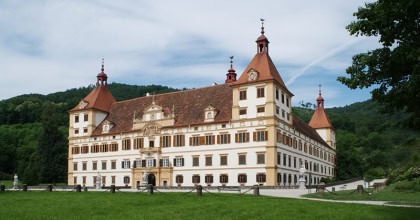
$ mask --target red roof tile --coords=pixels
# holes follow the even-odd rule
[[[323,108],[317,108],[312,116],[312,117],[309,123],[309,126],[316,129],[321,128],[333,128],[333,127]]]
[[[99,110],[105,112],[109,112],[112,104],[116,102],[115,98],[113,96],[109,90],[107,86],[99,85],[94,88],[83,100],[87,103],[87,106],[82,110],[87,109],[94,109]],[[74,111],[81,110],[78,105],[69,111]]]
[[[319,134],[311,127],[306,123],[299,118],[297,116],[293,115],[293,125],[297,131],[304,134],[309,137],[326,146],[330,148],[331,148]]]

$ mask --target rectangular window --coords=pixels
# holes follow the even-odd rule
[[[208,145],[214,145],[215,143],[215,135],[206,135],[205,138],[205,144]]]
[[[206,175],[205,178],[205,183],[208,184],[212,184],[213,182],[213,176],[211,175]]]
[[[154,148],[154,141],[152,140],[150,141],[149,142],[149,148]]]
[[[218,138],[217,143],[220,144],[229,144],[230,142],[230,134],[221,134],[216,138]]]
[[[83,162],[82,165],[82,170],[86,171],[87,169],[87,162]]]
[[[179,167],[180,167],[184,166],[184,158],[180,157],[176,157],[175,159],[174,157],[174,164],[173,162],[174,166]]]
[[[135,138],[134,141],[133,149],[140,149],[144,147],[144,139],[142,138]]]
[[[281,153],[277,153],[277,165],[281,165]]]
[[[238,177],[238,183],[246,183],[247,181],[247,175],[245,174],[239,174]]]
[[[205,159],[205,165],[208,166],[212,166],[212,156],[206,156]]]
[[[283,153],[283,166],[286,166],[287,164],[287,155]]]
[[[258,183],[262,183],[266,182],[266,174],[257,174],[256,176],[256,180]]]
[[[277,105],[276,107],[276,114],[279,115],[280,113],[280,109]]]
[[[85,185],[86,185],[86,176],[82,176],[82,184]]]
[[[100,147],[100,152],[108,152],[108,145],[106,144],[101,144]]]
[[[77,185],[77,177],[74,177],[74,185]]]
[[[285,96],[283,92],[281,95],[282,99],[282,103],[284,104],[285,97],[283,96]]]
[[[240,90],[240,100],[246,100],[247,98],[247,94],[246,90],[242,90],[241,92]]]
[[[102,176],[102,184],[103,186],[106,185],[106,176]]]
[[[200,136],[192,136],[194,137],[190,137],[190,146],[199,146],[200,144]]]
[[[155,166],[156,164],[156,160],[154,159],[146,159],[146,167],[157,167]]]
[[[97,170],[97,163],[98,162],[94,161],[92,163],[92,170]]]
[[[161,166],[164,167],[169,167],[169,158],[164,158],[163,157]]]
[[[118,144],[116,143],[111,143],[109,146],[109,151],[114,152],[118,151]]]
[[[291,167],[291,156],[289,154],[288,159],[288,167]]]
[[[78,147],[72,147],[72,154],[74,155],[75,154],[79,154],[80,152],[80,148]]]
[[[75,163],[73,163],[73,171],[77,171],[78,170],[78,166],[77,162]]]
[[[264,90],[264,88],[257,88],[257,98],[260,98],[265,97]]]
[[[183,182],[183,176],[181,175],[177,175],[176,178],[176,183],[178,184],[182,184]]]
[[[114,185],[115,185],[115,176],[111,176],[111,184]]]
[[[257,156],[257,164],[265,164],[265,154],[263,153],[258,153]]]
[[[267,139],[268,131],[257,131],[253,133],[253,141],[257,141],[258,142],[263,141],[267,141]]]
[[[123,139],[122,142],[122,150],[131,150],[131,139]]]
[[[79,115],[75,115],[74,120],[75,123],[78,123],[79,121]]]
[[[84,120],[85,122],[88,121],[88,114],[84,114]]]
[[[297,161],[295,156],[294,158],[294,168],[298,167],[297,166]]]
[[[276,87],[275,94],[275,96],[278,101],[279,99],[279,91]]]
[[[227,164],[227,155],[220,155],[220,165],[222,166],[226,166]]]
[[[107,162],[106,161],[102,161],[102,170],[106,170],[107,164]]]
[[[247,132],[239,132],[241,133],[236,133],[235,136],[235,142],[238,143],[244,143],[249,142],[249,133]]]
[[[129,169],[130,167],[130,161],[128,160],[123,160],[122,163],[122,168],[125,169]]]
[[[88,133],[88,128],[83,128],[83,133]]]
[[[75,129],[74,132],[74,134],[79,134],[79,129]]]
[[[160,143],[161,147],[165,148],[167,147],[171,147],[171,136],[162,136],[160,140]]]
[[[282,110],[282,117],[285,118],[285,112],[286,111]]]
[[[195,184],[199,184],[200,182],[200,175],[193,175],[192,178],[192,182]]]
[[[245,107],[244,109],[240,109],[239,111],[239,115],[246,115],[247,114],[247,110]]]
[[[123,181],[125,185],[128,185],[130,182],[130,177],[128,176],[124,176]]]
[[[257,113],[264,113],[265,111],[265,107],[264,106],[262,107],[257,107]]]
[[[116,161],[111,161],[111,169],[115,170],[116,168]]]
[[[89,153],[89,146],[82,146],[81,148],[81,152],[82,154],[86,154]]]
[[[228,183],[228,175],[226,174],[221,174],[219,178],[220,179],[220,183],[224,184]]]
[[[289,99],[286,95],[286,106],[289,107]]]
[[[197,156],[193,157],[193,166],[199,166],[199,158],[200,157]]]
[[[240,165],[246,165],[246,154],[242,154],[238,155],[239,166]]]
[[[174,138],[174,147],[186,146],[185,145],[185,135],[175,135]]]

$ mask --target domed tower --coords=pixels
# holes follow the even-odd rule
[[[325,111],[324,110],[324,99],[321,94],[321,86],[319,86],[319,95],[317,99],[316,98],[317,104],[316,109],[309,123],[309,125],[317,131],[317,132],[326,142],[329,145],[334,149],[336,149],[335,132],[335,130],[330,121]]]
[[[90,136],[92,132],[105,118],[108,114],[110,110],[112,104],[116,101],[110,91],[109,92],[107,81],[108,77],[104,70],[104,61],[102,61],[102,65],[101,72],[97,76],[97,80],[95,88],[84,98],[79,102],[79,104],[69,111],[70,117],[69,138],[76,137]]]

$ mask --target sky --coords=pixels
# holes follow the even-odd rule
[[[379,45],[377,39],[351,36],[345,28],[354,19],[353,14],[359,7],[364,6],[365,1],[329,0],[314,1],[310,0],[289,1],[283,0],[263,0],[253,1],[237,0],[191,1],[179,0],[175,1],[105,0],[50,0],[21,1],[17,0],[0,0],[0,100],[23,94],[34,93],[46,94],[94,84],[101,67],[102,58],[105,58],[105,71],[109,77],[108,81],[136,85],[147,85],[154,84],[180,88],[196,88],[208,86],[214,82],[220,84],[224,83],[229,65],[229,57],[234,56],[234,68],[239,76],[256,53],[255,40],[260,36],[261,18],[265,19],[265,34],[270,42],[270,55],[287,87],[294,95],[292,102],[296,107],[300,101],[315,103],[318,92],[318,85],[322,85],[322,92],[326,107],[342,106],[371,98],[370,89],[358,90],[351,90],[336,80],[338,76],[346,76],[345,70],[351,63],[353,55],[374,49]]]

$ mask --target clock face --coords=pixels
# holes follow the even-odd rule
[[[258,77],[258,72],[254,71],[256,70],[251,69],[248,73],[248,80],[251,81],[255,81]]]

